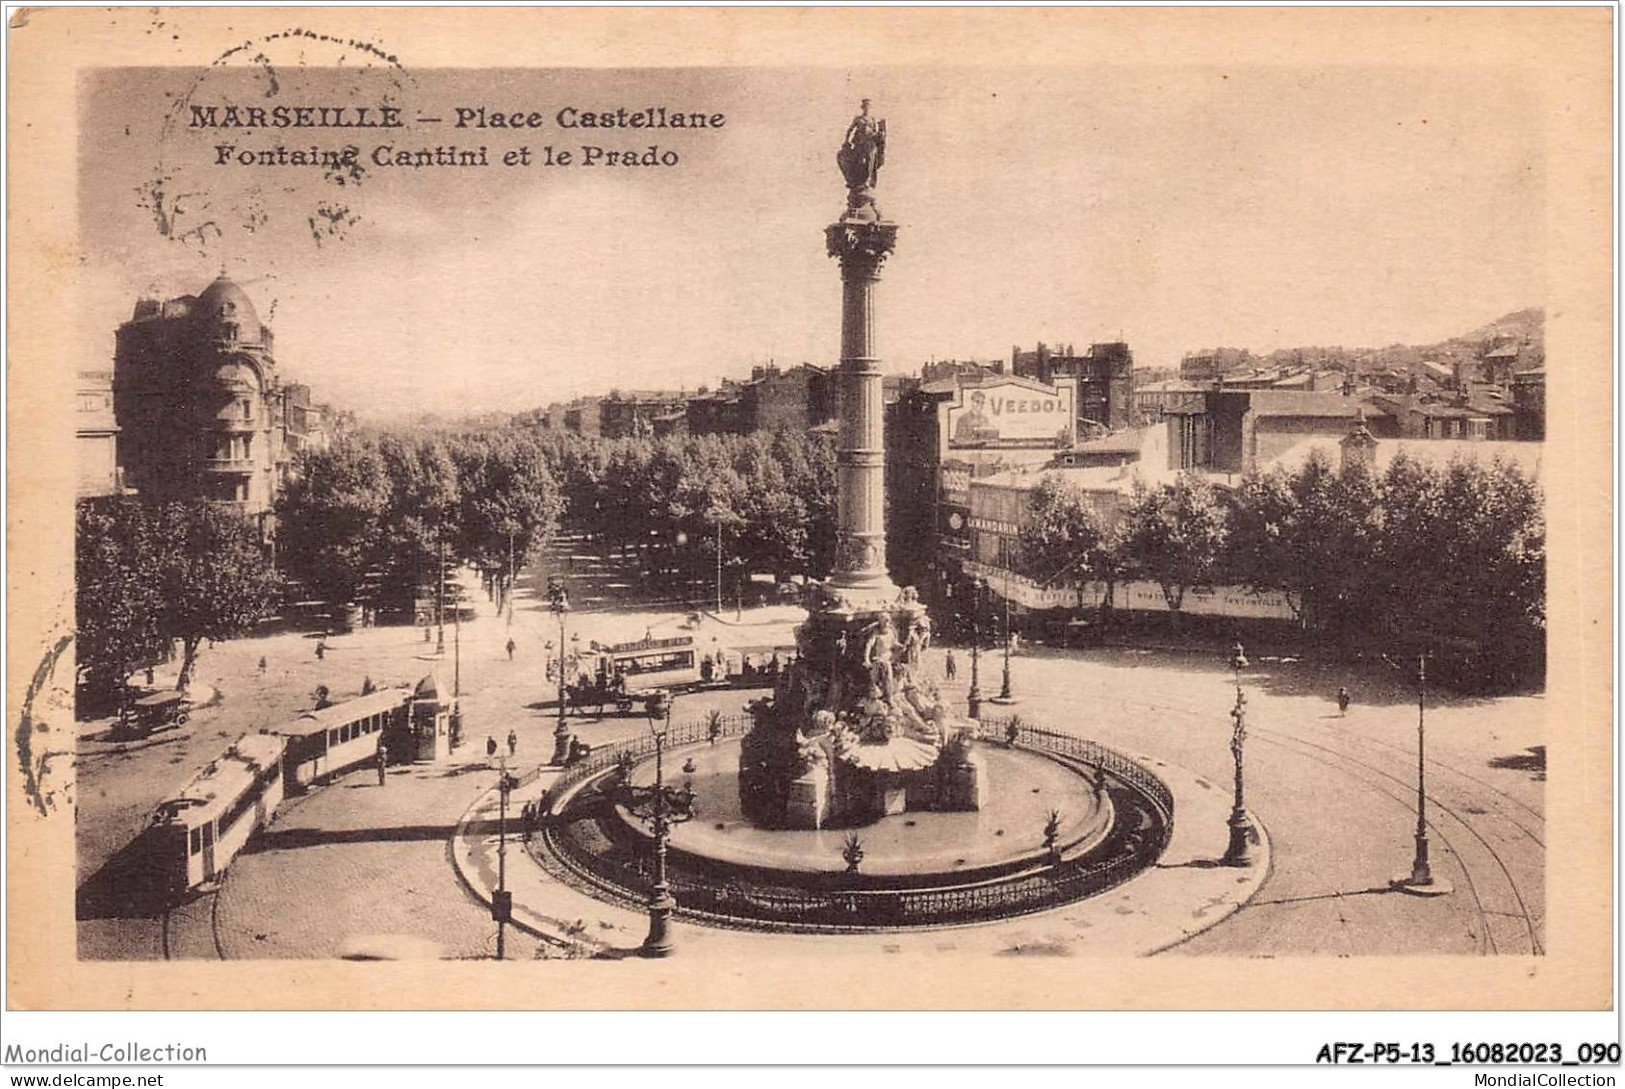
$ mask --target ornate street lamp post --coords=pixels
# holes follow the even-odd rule
[[[496,947],[496,959],[501,960],[505,958],[505,926],[511,919],[512,897],[505,884],[506,828],[506,813],[510,792],[519,785],[518,780],[511,776],[506,769],[506,757],[501,757],[499,765],[500,770],[499,789],[499,816],[498,883],[492,899],[492,915],[498,924]]]
[[[559,628],[558,683],[557,723],[555,730],[555,748],[550,762],[556,766],[563,766],[568,759],[570,744],[570,734],[566,721],[566,671],[564,649],[566,645],[565,634],[565,618],[570,606],[567,590],[561,577],[551,576],[548,582],[549,609],[558,618]]]
[[[979,687],[979,659],[981,628],[980,624],[985,580],[979,576],[975,579],[972,600],[971,628],[972,632],[971,663],[971,678],[967,698],[967,713],[969,718],[979,721],[982,699]]]
[[[1417,822],[1414,837],[1415,851],[1410,874],[1396,879],[1392,885],[1401,891],[1416,895],[1431,896],[1445,895],[1453,891],[1449,882],[1432,874],[1429,861],[1429,845],[1426,817],[1425,761],[1425,718],[1427,687],[1427,654],[1418,655],[1418,743],[1417,766]]]
[[[673,701],[668,693],[662,691],[650,696],[646,704],[646,713],[655,745],[656,760],[655,781],[652,788],[636,788],[628,781],[621,786],[627,810],[648,823],[655,839],[654,878],[648,903],[649,932],[640,950],[641,955],[653,958],[668,957],[673,951],[669,922],[677,904],[671,893],[667,873],[667,846],[671,825],[693,819],[693,792],[687,789],[668,789],[664,783],[663,762],[664,747],[669,732]]]
[[[1004,629],[1003,668],[1001,689],[999,695],[990,700],[996,704],[1007,705],[1017,702],[1012,692],[1011,662],[1013,633],[1011,621],[1011,573],[1007,565],[1005,570],[1004,601]]]
[[[1242,688],[1241,672],[1249,665],[1240,642],[1234,645],[1231,663],[1235,675],[1236,701],[1230,713],[1234,723],[1233,733],[1230,746],[1235,763],[1233,808],[1228,821],[1230,842],[1222,860],[1224,864],[1234,866],[1250,866],[1256,862],[1256,849],[1260,840],[1258,830],[1245,806],[1244,795],[1244,745],[1246,737],[1245,718],[1246,697]]]
[[[443,655],[445,650],[444,627],[444,582],[445,566],[443,532],[437,528],[436,601],[436,624],[437,628],[436,655]]]

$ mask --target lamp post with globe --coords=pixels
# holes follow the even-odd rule
[[[557,617],[559,625],[558,684],[557,724],[555,730],[555,749],[550,762],[556,766],[563,766],[568,758],[570,746],[570,734],[566,720],[565,617],[570,608],[568,593],[562,578],[558,576],[551,576],[548,581],[547,591],[550,611]]]
[[[979,663],[981,632],[981,616],[985,579],[977,577],[974,582],[971,610],[971,676],[969,689],[967,695],[967,716],[975,721],[980,719],[982,697],[979,686]]]
[[[667,880],[667,846],[672,825],[690,820],[694,815],[694,793],[687,788],[668,788],[664,781],[663,759],[674,701],[669,693],[661,691],[650,696],[646,703],[646,714],[655,746],[655,779],[652,787],[637,787],[625,780],[620,787],[620,800],[626,810],[649,826],[654,838],[654,878],[648,902],[649,932],[640,950],[641,955],[653,958],[667,957],[674,951],[669,923],[677,905]]]
[[[1258,830],[1251,816],[1246,810],[1244,795],[1244,744],[1246,739],[1245,716],[1246,697],[1242,688],[1241,673],[1249,665],[1240,642],[1234,645],[1231,663],[1235,678],[1236,702],[1230,713],[1234,724],[1230,747],[1235,763],[1233,808],[1228,821],[1229,831],[1228,847],[1222,860],[1224,864],[1234,866],[1250,866],[1256,862],[1256,850],[1260,839]]]

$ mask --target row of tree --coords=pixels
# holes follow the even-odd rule
[[[567,523],[606,546],[643,556],[650,574],[701,577],[711,564],[720,562],[734,582],[756,571],[780,578],[828,573],[834,560],[836,479],[834,442],[827,434],[780,431],[770,434],[652,439],[595,440],[559,433],[546,439],[567,504]]]
[[[1470,662],[1480,684],[1508,683],[1544,668],[1545,526],[1542,495],[1536,483],[1510,463],[1457,460],[1441,467],[1401,456],[1380,474],[1356,464],[1336,470],[1324,457],[1311,457],[1300,470],[1248,474],[1235,489],[1220,489],[1191,473],[1156,488],[1138,488],[1120,520],[1104,521],[1086,497],[1051,475],[1032,494],[1030,523],[1022,534],[1020,562],[1025,574],[1044,582],[1105,583],[1104,613],[1111,609],[1111,587],[1128,578],[1160,583],[1176,625],[1187,588],[1225,584],[1282,592],[1305,630],[1318,640],[1361,649],[1436,650]]]
[[[148,503],[134,498],[104,497],[78,503],[76,532],[77,657],[79,670],[92,699],[106,699],[121,693],[126,675],[165,658],[178,646],[181,658],[178,687],[188,687],[202,641],[227,639],[244,633],[275,605],[280,583],[266,556],[257,528],[235,511],[207,502]]]
[[[551,539],[558,526],[563,500],[548,451],[537,437],[515,430],[494,429],[459,433],[357,435],[325,449],[300,456],[276,506],[280,558],[285,570],[316,598],[335,603],[362,602],[386,584],[420,586],[454,562],[477,569],[501,601],[515,574]]]
[[[832,441],[825,435],[782,432],[773,435],[607,440],[514,428],[455,433],[359,435],[300,458],[277,504],[281,564],[312,596],[334,603],[362,601],[383,583],[422,582],[449,562],[476,567],[501,601],[514,575],[541,551],[563,521],[607,547],[642,557],[651,577],[699,577],[719,562],[733,584],[758,571],[781,577],[828,571],[834,544],[835,459]]]

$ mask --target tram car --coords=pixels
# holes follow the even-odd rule
[[[283,764],[289,791],[304,791],[315,783],[349,769],[375,761],[381,743],[391,750],[399,748],[408,730],[410,691],[404,687],[387,689],[303,713],[296,719],[270,731],[286,741]]]
[[[630,712],[638,703],[646,703],[655,691],[697,685],[701,679],[699,657],[693,636],[683,635],[666,638],[649,638],[620,644],[602,645],[592,642],[589,652],[582,654],[577,680],[567,686],[568,701],[576,707],[615,705],[622,713]]]
[[[195,776],[175,797],[162,803],[153,816],[154,856],[173,897],[217,880],[257,830],[269,824],[284,796],[283,759],[284,739],[264,733],[244,736]]]

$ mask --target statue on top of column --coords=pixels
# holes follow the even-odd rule
[[[861,101],[861,111],[850,124],[837,155],[837,161],[849,190],[849,208],[855,211],[874,204],[872,190],[877,181],[878,171],[884,160],[887,133],[885,121],[869,117],[870,100],[866,98]]]

